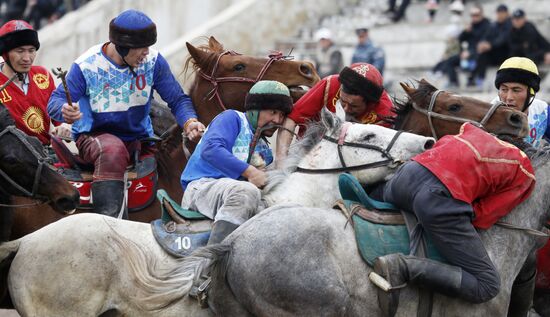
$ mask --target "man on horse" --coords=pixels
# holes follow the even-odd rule
[[[0,55],[4,58],[4,63],[0,64],[0,85],[5,86],[0,93],[0,102],[4,104],[15,121],[17,128],[29,135],[37,137],[45,145],[50,144],[50,118],[47,111],[47,104],[51,94],[55,88],[52,76],[44,67],[32,65],[40,45],[37,32],[27,22],[20,20],[13,20],[4,24],[0,29]],[[55,127],[52,132],[65,135],[70,133],[67,128]]]
[[[65,90],[61,84],[54,91],[48,104],[48,113],[56,120],[73,123],[73,135],[81,158],[95,167],[93,176],[92,193],[95,211],[115,217],[122,208],[125,184],[123,180],[126,168],[131,163],[131,150],[139,146],[139,140],[154,135],[149,112],[154,88],[168,105],[190,139],[197,140],[204,129],[204,125],[197,121],[194,107],[191,100],[183,91],[173,75],[167,62],[159,52],[150,48],[157,40],[156,24],[141,11],[127,10],[111,20],[109,27],[109,42],[92,47],[74,62],[67,76],[68,94],[75,103],[69,104]],[[142,148],[141,153],[146,155],[151,148]]]
[[[535,96],[539,89],[541,79],[536,64],[530,59],[523,57],[511,57],[504,61],[497,72],[495,80],[495,85],[498,90],[498,97],[493,100],[494,103],[500,101],[528,115],[529,133],[524,140],[536,147],[540,146],[543,137],[548,138],[550,134],[548,115],[548,104],[540,99],[536,99]]]
[[[234,230],[256,213],[260,203],[261,194],[259,189],[266,185],[266,174],[262,169],[273,161],[272,152],[264,138],[272,136],[285,117],[292,109],[292,101],[288,88],[279,81],[258,81],[250,90],[245,100],[245,113],[234,110],[227,110],[218,115],[209,125],[203,137],[197,146],[181,176],[181,181],[184,191],[182,207],[198,211],[214,221],[208,244],[219,243]]]
[[[534,187],[535,178],[531,162],[524,152],[512,144],[502,141],[469,123],[464,123],[458,135],[443,137],[430,149],[401,166],[390,180],[374,188],[373,194],[407,212],[415,214],[427,235],[448,264],[428,259],[400,254],[391,254],[377,258],[374,264],[374,270],[388,281],[392,287],[388,292],[378,291],[379,305],[387,317],[396,314],[399,298],[399,289],[409,282],[449,296],[460,298],[473,303],[484,303],[496,296],[500,289],[500,278],[484,247],[476,229],[487,229],[508,213],[517,205],[528,198]]]
[[[277,138],[277,162],[286,157],[293,138],[293,132],[296,126],[305,124],[307,120],[318,119],[322,108],[326,107],[334,113],[338,102],[346,113],[346,120],[367,124],[377,124],[389,127],[389,124],[384,121],[385,118],[394,116],[393,109],[393,104],[383,86],[383,79],[381,74],[373,65],[366,63],[357,63],[345,68],[338,74],[325,77],[301,98],[296,103],[292,111],[285,120],[283,127],[279,132]],[[303,125],[300,129],[300,134],[303,133]]]

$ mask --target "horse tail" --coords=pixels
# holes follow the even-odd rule
[[[3,243],[0,246],[0,308],[14,308],[9,295],[8,284],[7,285],[9,271],[13,260],[18,252],[20,246],[21,240],[16,240]]]
[[[142,309],[148,311],[157,311],[168,307],[181,300],[188,295],[192,287],[202,274],[202,272],[223,257],[225,253],[229,251],[230,246],[221,244],[200,248],[187,257],[174,259],[170,258],[168,262],[158,259],[146,252],[138,245],[132,241],[123,237],[118,234],[113,234],[113,240],[114,244],[119,250],[121,257],[129,269],[129,273],[133,276],[140,291],[136,297],[136,304]]]

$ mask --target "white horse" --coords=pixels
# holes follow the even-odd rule
[[[138,267],[128,267],[123,254],[127,248],[119,241],[131,241],[144,249],[147,255],[158,260],[158,266],[148,267],[143,274],[148,275],[160,267],[166,266],[177,261],[158,246],[147,224],[119,220],[95,214],[80,214],[62,219],[20,239],[0,245],[0,272],[3,278],[7,277],[9,292],[14,306],[22,316],[197,316],[208,313],[186,298],[160,311],[144,311],[139,299],[145,295],[133,274]],[[433,145],[433,139],[406,133],[397,136],[395,131],[378,126],[355,124],[347,126],[347,133],[342,133],[343,125],[339,119],[326,112],[322,116],[322,126],[313,126],[302,142],[296,145],[294,156],[308,153],[302,160],[295,159],[293,164],[305,170],[312,169],[316,170],[334,168],[339,171],[344,163],[361,182],[377,182],[394,172],[395,162],[408,159]],[[275,203],[277,198],[286,201],[284,193],[276,188],[284,189],[286,195],[296,197],[296,201],[312,205],[331,205],[337,196],[336,175],[316,174],[318,176],[294,177],[282,182],[273,181],[265,197],[269,204]],[[341,159],[336,153],[338,144],[333,144],[334,139],[341,144]],[[377,163],[375,168],[363,169],[366,163]],[[138,252],[135,256],[141,256],[144,264],[146,256]],[[320,198],[329,195],[328,199]]]

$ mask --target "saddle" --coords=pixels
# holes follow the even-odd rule
[[[169,197],[168,193],[161,189],[157,191],[157,199],[161,202],[162,217],[150,223],[155,238],[159,245],[168,253],[176,257],[185,257],[198,248],[206,245],[210,236],[210,222],[207,217],[198,212],[182,208],[179,204]],[[208,220],[208,222],[202,226],[192,226],[200,220]]]
[[[58,163],[55,164],[59,173],[67,179],[80,193],[80,207],[93,207],[93,198],[91,194],[91,188],[94,166],[83,161],[79,156],[74,154],[70,151],[62,140],[55,136],[51,136],[51,145],[58,159]],[[158,177],[156,167],[156,161],[153,155],[139,159],[137,156],[134,160],[134,164],[128,167],[127,176],[128,204],[128,212],[138,211],[148,206],[154,201],[158,183]]]

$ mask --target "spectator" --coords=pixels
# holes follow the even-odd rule
[[[23,17],[25,9],[27,6],[27,0],[5,0],[0,2],[1,3],[2,2],[6,3],[6,10],[2,18],[3,22],[3,23],[7,22],[11,20],[21,20]]]
[[[516,9],[512,15],[512,28],[509,39],[510,52],[512,56],[517,56],[526,57],[534,61],[536,65],[544,63],[550,65],[550,43],[542,36],[534,25],[526,19],[525,12],[521,9]]]
[[[315,59],[317,72],[321,78],[332,74],[339,73],[343,66],[343,60],[342,53],[332,40],[332,34],[330,30],[326,28],[320,28],[315,34],[315,38],[317,39],[318,43]]]
[[[428,23],[432,23],[434,19],[438,9],[438,5],[439,1],[437,0],[428,0],[426,3],[426,8],[428,12]]]
[[[390,14],[391,14],[391,18],[393,22],[397,22],[402,19],[405,15],[406,10],[409,4],[410,4],[410,0],[401,0],[401,2],[398,9],[396,11],[396,0],[389,0],[388,3],[389,7],[387,11],[386,12]]]
[[[484,16],[482,5],[476,5],[470,9],[471,22],[459,36],[459,41],[462,43],[466,43],[466,49],[461,52],[460,58],[461,68],[468,71],[473,71],[477,57],[477,46],[489,29],[491,25],[490,21]],[[476,86],[475,80],[470,73],[468,80],[467,86]]]
[[[358,43],[353,54],[352,59],[352,64],[359,63],[368,63],[374,65],[382,75],[384,70],[385,64],[385,54],[383,49],[374,45],[368,36],[368,28],[360,28],[356,30],[356,34],[358,38]]]
[[[63,14],[60,10],[64,3],[63,0],[30,0],[27,7],[26,12],[28,12],[24,19],[31,23],[35,29],[41,28],[43,19],[49,22],[48,23],[52,22],[56,20]]]
[[[480,87],[485,78],[486,70],[489,65],[499,66],[499,65],[510,56],[508,44],[508,40],[512,27],[511,21],[507,6],[501,3],[497,8],[496,13],[496,20],[491,25],[477,46],[477,54],[476,64],[471,76]]]

